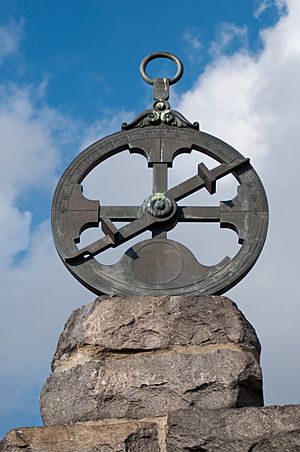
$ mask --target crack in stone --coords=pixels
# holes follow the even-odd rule
[[[59,359],[53,362],[53,370],[58,371],[62,371],[92,361],[96,362],[109,360],[114,361],[120,359],[126,359],[132,356],[151,356],[160,357],[169,354],[177,354],[198,355],[212,353],[217,351],[226,350],[237,352],[242,352],[251,353],[258,362],[258,354],[256,350],[232,343],[219,343],[221,344],[194,345],[185,346],[179,345],[158,349],[153,348],[149,349],[133,348],[115,349],[106,349],[99,346],[89,345],[85,345],[74,348],[72,352],[65,354]]]

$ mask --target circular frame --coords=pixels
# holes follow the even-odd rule
[[[119,273],[114,272],[113,266],[107,266],[100,263],[93,257],[79,261],[74,264],[67,263],[63,258],[79,250],[69,232],[69,226],[68,213],[73,190],[100,163],[110,157],[129,148],[129,144],[137,149],[140,142],[158,137],[162,139],[174,139],[174,131],[166,127],[150,126],[143,129],[135,129],[125,132],[116,133],[96,142],[76,157],[66,170],[58,184],[54,195],[52,207],[52,226],[54,241],[58,252],[68,270],[86,287],[98,295],[104,293],[112,295],[149,295],[149,287],[139,282],[125,281],[119,278]],[[268,208],[266,195],[262,184],[253,167],[249,163],[246,168],[234,171],[233,174],[247,195],[243,202],[249,228],[246,232],[242,246],[236,255],[225,265],[220,267],[214,274],[210,274],[204,279],[183,284],[179,287],[174,287],[170,289],[158,285],[152,288],[152,295],[198,295],[221,294],[235,285],[248,273],[258,258],[264,244],[267,232],[268,220]],[[206,133],[186,128],[176,130],[176,135],[182,144],[182,151],[175,154],[186,152],[188,147],[208,155],[221,163],[229,164],[244,158],[241,154],[229,145],[215,137]]]

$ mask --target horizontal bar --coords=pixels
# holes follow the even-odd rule
[[[217,207],[211,206],[202,206],[200,207],[186,206],[184,207],[179,207],[179,216],[178,221],[183,222],[220,222],[220,208],[216,206]]]
[[[139,206],[100,206],[100,218],[101,220],[102,216],[108,217],[111,221],[121,222],[132,221],[138,218],[142,215],[141,207]]]
[[[179,206],[178,208],[179,216],[178,220],[181,222],[216,222],[220,221],[220,208],[216,206],[202,206],[198,207],[190,206]],[[141,207],[137,206],[101,206],[100,209],[100,218],[105,217],[109,218],[111,221],[120,222],[132,221],[138,218],[142,215]]]

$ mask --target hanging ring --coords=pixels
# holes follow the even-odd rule
[[[148,84],[153,85],[153,79],[152,79],[147,75],[146,71],[146,67],[150,61],[160,58],[166,58],[172,60],[177,66],[177,71],[175,75],[175,76],[170,79],[169,80],[169,84],[171,85],[175,83],[179,80],[180,80],[183,74],[184,70],[184,69],[183,65],[181,61],[176,55],[166,52],[158,52],[151,54],[143,59],[140,65],[140,72],[142,76],[142,77]]]

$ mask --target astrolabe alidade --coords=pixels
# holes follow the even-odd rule
[[[147,57],[142,61],[140,69],[143,79],[154,87],[154,103],[152,108],[143,112],[131,123],[122,125],[122,130],[96,142],[78,155],[66,170],[56,188],[52,208],[52,226],[54,241],[58,252],[67,269],[85,286],[96,294],[123,295],[177,295],[190,294],[197,295],[222,294],[240,281],[249,271],[258,259],[265,241],[268,223],[268,209],[266,196],[263,186],[250,161],[229,145],[217,138],[199,130],[199,123],[191,123],[178,112],[171,109],[169,103],[169,86],[179,80],[183,73],[183,65],[175,55],[165,52],[160,52]],[[153,184],[146,199],[138,206],[108,206],[84,196],[82,182],[96,166],[113,156],[127,150],[132,154],[136,153],[144,156],[153,173]],[[182,222],[219,222],[221,228],[229,228],[236,232],[238,241],[241,246],[234,258],[225,258],[214,266],[206,266],[200,263],[188,248],[176,241],[168,239],[167,233]],[[237,194],[234,199],[220,202],[220,206],[182,206],[177,203],[198,190],[206,190],[212,195],[217,191],[217,181],[231,173],[238,183]],[[199,161],[194,176],[173,187],[168,188],[168,170],[172,167],[174,159],[180,154],[191,153],[192,149],[199,152]],[[138,242],[127,250],[120,260],[112,265],[104,265],[94,257],[110,248],[116,247],[148,230],[152,231],[152,238]],[[156,78],[152,80],[147,74],[146,69],[149,62],[157,58],[169,58],[177,65],[177,74],[172,78]],[[78,249],[82,232],[88,228],[101,226],[104,237]],[[211,170],[200,160],[203,153],[217,162]],[[126,222],[125,226],[118,228],[117,222]]]

